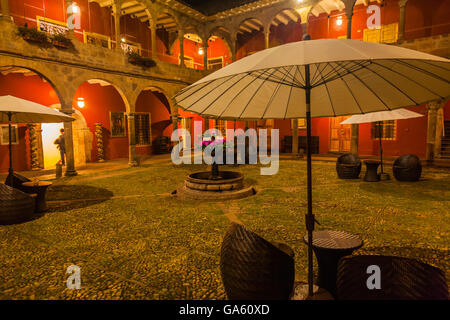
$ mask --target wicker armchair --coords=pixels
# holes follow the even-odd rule
[[[0,184],[0,224],[11,224],[23,222],[29,220],[32,216],[34,212],[35,206],[35,199],[34,197],[22,192],[19,190],[11,187],[4,184]]]
[[[418,181],[420,178],[422,170],[422,166],[419,158],[415,155],[405,155],[401,156],[394,161],[393,166],[393,173],[396,179],[400,181]]]
[[[356,179],[359,177],[361,170],[361,162],[358,156],[354,154],[348,153],[342,155],[338,157],[336,164],[336,170],[339,178],[344,179]]]
[[[236,300],[288,300],[293,292],[294,280],[294,254],[291,248],[283,244],[273,244],[265,240],[241,225],[232,223],[225,236],[222,245],[220,263],[221,274],[226,293],[229,299]]]
[[[362,255],[360,256],[347,256],[339,260],[337,278],[337,298],[343,300],[448,300],[448,289],[444,272],[437,268],[413,259],[388,256]],[[371,274],[367,274],[367,268],[372,265],[377,265],[380,269],[380,289],[368,289],[367,285],[367,281]]]

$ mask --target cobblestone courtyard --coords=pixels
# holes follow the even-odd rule
[[[132,168],[114,168],[98,172],[93,171],[54,182],[47,195],[50,210],[44,215],[32,221],[18,225],[0,226],[0,299],[224,299],[225,295],[220,276],[219,257],[221,241],[231,221],[238,221],[270,241],[281,241],[294,248],[297,280],[307,281],[307,251],[302,239],[305,232],[304,217],[306,210],[306,163],[302,160],[281,160],[279,174],[272,176],[260,176],[259,166],[242,166],[229,168],[243,173],[248,181],[256,187],[258,193],[250,198],[217,203],[213,202],[181,201],[170,193],[182,184],[187,173],[206,169],[206,165],[175,166],[168,161],[161,161]],[[347,231],[361,235],[365,245],[354,254],[385,254],[416,258],[446,270],[446,277],[450,279],[450,265],[448,248],[450,232],[450,169],[424,167],[421,181],[414,183],[403,183],[393,180],[375,183],[352,180],[347,181],[337,179],[334,162],[313,162],[313,190],[314,212],[321,225],[315,228]],[[81,290],[66,289],[67,267],[74,264],[81,268]]]

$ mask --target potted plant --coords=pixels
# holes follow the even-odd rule
[[[45,45],[49,44],[49,40],[46,33],[33,28],[28,28],[26,24],[23,26],[19,26],[18,29],[18,35],[20,35],[23,39],[27,41],[34,42]]]
[[[71,39],[70,39],[64,34],[60,33],[56,33],[51,37],[53,45],[57,47],[64,48],[69,48],[73,46]]]
[[[156,64],[154,60],[150,58],[140,56],[137,52],[133,51],[128,53],[128,60],[131,64],[138,65],[142,66],[147,68],[156,66]]]

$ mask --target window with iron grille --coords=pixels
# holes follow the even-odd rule
[[[226,121],[224,120],[216,120],[215,123],[215,128],[220,130],[222,134],[223,137],[226,137]]]
[[[150,113],[136,113],[135,116],[135,130],[136,144],[139,145],[151,145],[151,120]]]
[[[372,123],[372,127],[371,134],[372,139],[379,139],[381,133],[381,139],[386,140],[395,140],[396,138],[396,121],[394,120],[387,120],[385,121]]]

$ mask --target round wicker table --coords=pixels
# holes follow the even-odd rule
[[[377,173],[377,170],[381,162],[376,160],[368,160],[364,161],[365,164],[367,169],[364,177],[364,181],[373,182],[378,182],[380,179]]]
[[[313,249],[318,262],[318,275],[317,284],[320,288],[324,288],[334,296],[336,295],[336,289],[337,267],[340,258],[352,254],[353,251],[359,248],[363,245],[363,241],[359,236],[340,231],[325,230],[323,231],[313,231]],[[305,235],[303,239],[306,244],[308,244],[308,235]]]

